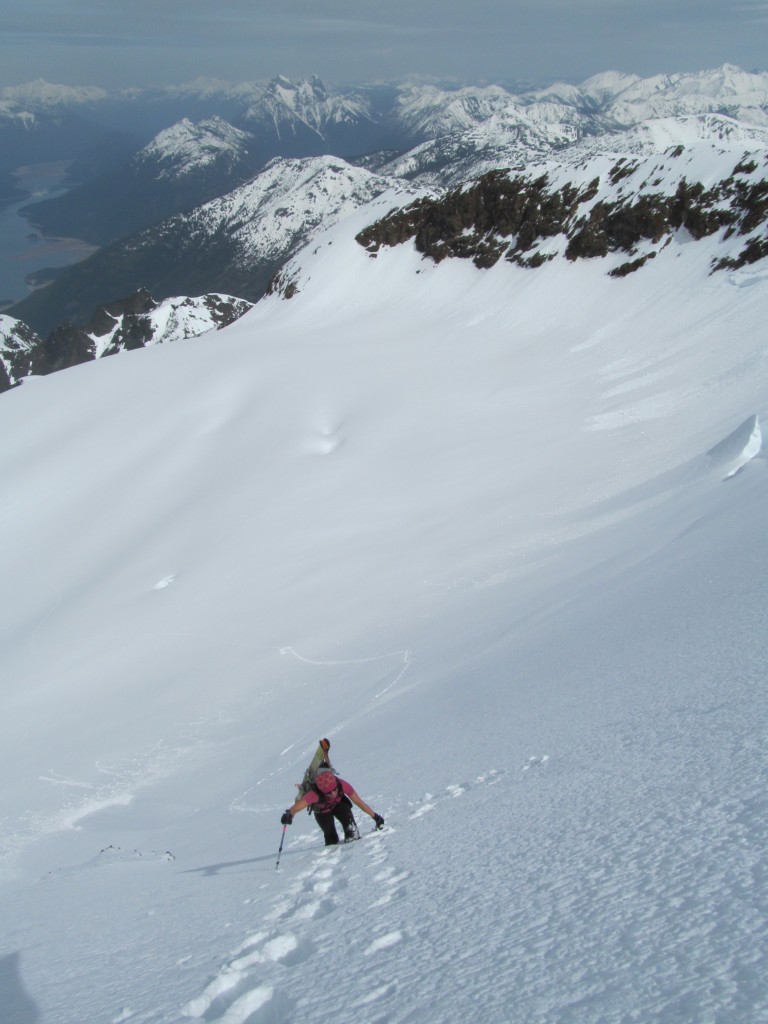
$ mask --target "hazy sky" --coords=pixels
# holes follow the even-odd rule
[[[710,69],[729,61],[748,70],[768,70],[768,0],[376,0],[103,0],[0,0],[0,86],[17,85],[40,77],[56,83],[112,87],[185,82],[202,75],[235,82],[269,78],[279,73],[298,78],[314,73],[331,82],[368,81],[418,74],[461,80],[525,80],[544,85],[556,79],[580,81],[594,73],[611,69],[640,74]]]

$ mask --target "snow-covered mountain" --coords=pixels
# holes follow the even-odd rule
[[[749,164],[745,154],[755,154],[755,166],[749,174],[737,176],[741,187],[753,190],[742,202],[755,206],[755,225],[763,225],[758,193],[764,170],[763,155],[768,147],[768,133],[764,127],[746,125],[718,114],[652,120],[623,131],[581,135],[572,125],[531,121],[519,108],[511,107],[478,126],[416,147],[402,157],[382,162],[379,175],[331,157],[292,161],[279,159],[242,187],[193,211],[177,215],[104,249],[61,275],[57,281],[11,308],[12,315],[43,331],[50,331],[65,307],[68,319],[83,319],[105,296],[128,293],[147,280],[159,297],[213,291],[238,294],[253,302],[260,297],[273,274],[311,235],[377,194],[391,192],[393,207],[440,189],[455,189],[497,169],[510,169],[528,180],[522,191],[544,174],[553,177],[552,193],[569,188],[575,197],[586,191],[576,183],[587,173],[588,181],[602,181],[601,190],[591,189],[607,219],[616,215],[617,206],[633,206],[632,196],[641,195],[665,206],[676,203],[683,176],[691,188],[698,184],[711,192],[715,183],[700,181],[710,152],[724,154],[713,162],[721,174],[719,204],[726,207],[733,201],[733,188],[727,184],[735,168]],[[564,243],[569,242],[577,221],[589,211],[571,201],[553,219],[548,233],[562,230]],[[634,226],[616,250],[639,260]],[[626,158],[656,158],[679,148],[678,158],[643,162],[636,174]],[[526,260],[545,258],[548,248],[525,255]],[[174,167],[192,163],[191,152],[186,160],[176,154]],[[669,215],[659,212],[660,222],[669,225]],[[658,170],[668,164],[673,174]],[[594,254],[605,255],[602,244]]]
[[[695,139],[689,146],[679,145],[636,159],[605,154],[598,157],[530,165],[518,176],[496,170],[441,197],[420,199],[362,230],[357,240],[374,256],[384,247],[413,240],[418,251],[438,262],[449,257],[469,258],[479,267],[490,267],[503,258],[533,269],[558,258],[569,260],[606,258],[606,271],[617,277],[634,272],[682,237],[688,243],[711,238],[712,269],[737,268],[768,256],[768,131],[754,131],[750,140],[740,132],[718,134],[717,141],[696,139],[694,132],[676,132],[677,122],[648,127],[647,145],[675,134]],[[283,277],[291,280],[290,267]]]
[[[130,111],[140,106],[181,110],[186,101],[191,112],[209,104],[211,117],[219,106],[219,115],[230,120],[236,112],[253,126],[294,135],[303,129],[323,137],[336,125],[366,124],[381,114],[398,125],[398,130],[416,142],[472,127],[504,109],[510,101],[527,106],[554,104],[627,126],[649,118],[702,113],[722,113],[748,122],[763,123],[768,115],[768,72],[749,72],[728,63],[721,67],[693,73],[672,73],[645,78],[616,71],[601,72],[581,83],[555,83],[521,92],[494,85],[441,88],[429,83],[393,83],[389,108],[372,101],[373,87],[361,86],[356,89],[330,87],[316,76],[296,81],[279,76],[267,83],[256,81],[234,84],[206,78],[164,87],[150,86],[111,93],[93,86],[70,87],[39,80],[18,86],[0,88],[0,117],[32,116],[45,112],[105,107],[132,122]],[[196,121],[200,117],[190,112],[184,116]]]
[[[423,193],[427,190],[353,166],[335,157],[318,157],[301,160],[273,160],[262,173],[224,197],[168,219],[107,247],[64,273],[48,287],[11,308],[12,315],[51,330],[58,310],[66,307],[68,318],[80,322],[105,295],[124,294],[138,287],[142,281],[152,281],[152,293],[161,296],[222,290],[254,301],[262,296],[272,276],[312,235],[381,193],[391,194],[393,206]]]
[[[744,122],[765,125],[768,121],[768,72],[747,72],[733,65],[727,64],[719,68],[693,73],[679,73],[643,78],[618,72],[605,72],[594,76],[579,85],[555,83],[546,88],[519,95],[517,99],[521,104],[553,102],[602,117],[607,125],[627,127],[652,118],[714,113],[727,115]]]
[[[0,116],[20,116],[24,114],[28,117],[34,117],[36,112],[77,108],[106,100],[109,94],[102,88],[90,86],[69,86],[50,83],[41,78],[18,86],[7,86],[0,88]]]
[[[396,97],[393,116],[404,136],[416,143],[470,129],[508,108],[512,99],[510,93],[500,86],[466,87],[455,90],[446,90],[430,84],[407,85]]]
[[[271,128],[279,135],[288,134],[295,135],[307,129],[322,138],[329,129],[339,125],[348,125],[371,119],[370,107],[362,95],[332,94],[317,76],[297,82],[279,76],[272,81],[256,103],[245,112],[244,120],[255,128]]]
[[[617,279],[605,272],[619,257],[547,260],[535,271],[502,258],[484,270],[465,258],[426,259],[412,238],[370,252],[355,239],[390,209],[382,194],[314,238],[294,260],[292,298],[273,293],[220,333],[95,361],[17,387],[0,399],[0,579],[0,897],[0,1009],[12,1023],[307,1024],[368,1021],[509,1024],[761,1021],[768,1011],[763,951],[767,925],[766,602],[765,319],[768,259],[710,273],[730,245],[735,258],[748,235],[741,221],[700,237],[680,228],[640,271]],[[388,824],[351,846],[324,850],[315,821],[301,813],[284,831],[279,822],[320,736],[328,735],[334,764]],[[685,177],[719,193],[729,163],[735,192],[760,182],[750,159],[700,141],[690,152],[567,167],[568,181],[583,199],[600,170],[599,194],[618,202],[655,172],[667,187]]]
[[[390,193],[394,204],[424,191],[356,167],[334,157],[316,157],[299,160],[276,159],[251,181],[225,196],[200,207],[192,219],[194,231],[189,244],[208,248],[208,239],[224,236],[235,249],[227,272],[234,275],[237,264],[249,275],[261,264],[281,264],[317,233],[382,193]],[[190,218],[183,217],[160,226],[153,234],[162,246],[164,230],[173,233],[182,223],[186,229]]]
[[[189,209],[222,193],[251,176],[259,165],[259,159],[252,153],[250,136],[218,117],[196,123],[184,120],[163,131],[120,167],[63,195],[31,204],[25,209],[31,220],[47,235],[84,238],[96,244],[102,245],[147,226],[182,209]]]
[[[295,82],[278,75],[269,85],[260,98],[243,113],[242,125],[253,134],[258,145],[265,154],[291,157],[331,153],[342,156],[365,153],[389,143],[391,133],[374,111],[370,97],[363,91],[331,91],[317,76]]]
[[[159,179],[169,179],[176,181],[200,171],[208,171],[224,162],[230,175],[246,153],[249,143],[249,136],[220,118],[212,118],[197,124],[185,119],[157,135],[134,159],[137,166],[152,165],[152,173]]]
[[[158,86],[151,85],[126,89],[115,92],[89,85],[75,86],[53,83],[40,79],[19,85],[0,87],[0,114],[16,115],[25,111],[31,115],[77,109],[87,112],[104,109],[126,112],[140,104],[149,107],[166,107],[170,109],[186,102],[195,107],[212,102],[223,108],[236,104],[239,109],[244,109],[262,95],[267,83],[255,81],[234,84],[214,79],[198,78],[187,83]]]
[[[573,143],[579,136],[579,129],[571,124],[531,120],[526,110],[508,104],[504,109],[471,128],[444,135],[421,144],[380,166],[380,172],[428,186],[447,188],[469,181],[494,168],[527,165]]]
[[[567,150],[559,154],[560,161],[577,167],[584,159],[606,154],[648,156],[683,147],[688,148],[703,142],[723,151],[748,153],[768,147],[768,131],[765,127],[744,123],[723,115],[708,114],[649,119],[627,129],[610,131],[598,136],[585,136]]]
[[[697,73],[657,76],[628,83],[616,91],[607,107],[609,114],[622,124],[631,125],[652,117],[710,113],[721,113],[749,123],[768,125],[768,73],[751,73],[727,64],[720,68]],[[586,95],[595,96],[606,82],[603,75],[596,90],[593,79],[584,84],[583,89]]]
[[[193,298],[183,296],[158,302],[144,289],[126,298],[109,303],[96,311],[84,328],[69,324],[59,325],[46,339],[42,339],[21,322],[9,316],[0,314],[0,392],[8,390],[31,376],[43,375],[121,352],[192,338],[228,326],[252,307],[247,301],[227,295],[211,294]]]

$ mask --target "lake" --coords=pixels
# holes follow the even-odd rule
[[[27,296],[34,289],[34,282],[26,279],[45,268],[62,268],[83,259],[96,250],[95,246],[75,238],[49,238],[41,235],[20,212],[21,208],[34,201],[62,194],[67,190],[63,185],[68,165],[67,161],[26,166],[16,170],[15,176],[18,187],[30,193],[29,197],[0,209],[0,311]]]

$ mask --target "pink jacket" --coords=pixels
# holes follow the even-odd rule
[[[355,792],[353,787],[345,780],[338,778],[338,783],[336,791],[327,795],[323,794],[322,797],[313,789],[304,794],[303,798],[308,806],[313,806],[316,811],[323,812],[332,810],[338,804],[342,798],[342,794],[351,797]]]

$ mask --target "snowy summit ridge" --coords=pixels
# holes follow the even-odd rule
[[[158,165],[158,178],[178,178],[198,172],[223,161],[234,165],[248,149],[249,136],[219,117],[195,123],[186,119],[161,132],[135,158],[140,162],[144,161]]]
[[[303,130],[309,130],[322,139],[329,129],[341,125],[348,125],[371,119],[369,106],[362,96],[353,94],[338,95],[331,93],[317,76],[295,83],[279,75],[270,84],[256,103],[244,113],[244,122],[252,129],[258,130],[260,126],[274,129],[279,136],[286,134],[294,135]]]

